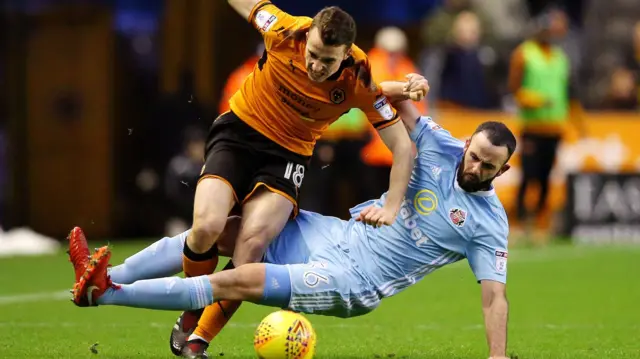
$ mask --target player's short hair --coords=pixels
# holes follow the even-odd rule
[[[318,28],[323,44],[331,46],[338,46],[345,45],[348,49],[355,42],[356,34],[356,25],[354,19],[347,12],[336,6],[331,6],[323,9],[314,16],[310,29]]]
[[[502,146],[506,147],[508,151],[508,155],[506,162],[510,159],[516,148],[516,138],[512,132],[504,123],[495,121],[488,121],[479,125],[476,129],[473,135],[482,132],[486,135],[487,139],[495,146]]]

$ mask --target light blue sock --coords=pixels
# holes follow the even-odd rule
[[[137,253],[126,259],[123,264],[110,268],[108,272],[113,282],[123,284],[129,284],[139,280],[174,276],[183,270],[182,258],[183,248],[186,238],[190,230],[188,230],[174,237],[166,237],[159,240]]]
[[[185,278],[173,277],[161,278],[138,281],[132,284],[122,285],[118,289],[110,288],[101,296],[97,300],[98,305],[114,305],[149,309],[168,310],[191,310],[203,308],[213,303],[213,290],[207,275],[197,277]]]

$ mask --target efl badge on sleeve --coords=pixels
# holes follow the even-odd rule
[[[508,254],[506,250],[497,250],[495,251],[496,261],[496,271],[500,273],[506,273],[507,267],[507,262]]]
[[[394,117],[393,109],[392,108],[386,97],[383,96],[377,100],[374,104],[375,109],[376,109],[383,118],[388,121],[393,119]]]
[[[274,15],[265,10],[259,10],[255,17],[255,21],[256,25],[261,31],[265,32],[269,30],[277,20],[277,17]]]

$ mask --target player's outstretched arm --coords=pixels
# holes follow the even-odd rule
[[[506,285],[497,281],[481,280],[482,294],[482,303],[485,322],[487,340],[491,359],[502,359],[506,358],[507,333],[508,309],[508,302],[506,296]]]
[[[396,109],[398,114],[401,118],[405,127],[410,134],[413,131],[416,125],[417,121],[422,115],[411,101],[407,100],[392,103]]]
[[[253,9],[261,0],[228,0],[228,2],[231,6],[235,10],[245,19],[248,19]]]

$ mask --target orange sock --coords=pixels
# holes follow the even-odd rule
[[[216,337],[238,309],[242,302],[240,301],[228,301],[224,300],[213,304],[206,307],[198,323],[198,326],[193,334],[204,339],[208,342],[210,342]]]
[[[192,277],[212,274],[216,268],[218,261],[217,245],[215,245],[208,251],[202,254],[193,252],[185,243],[183,254],[183,270],[186,277]]]

